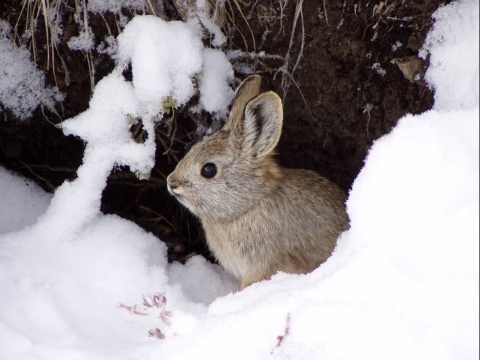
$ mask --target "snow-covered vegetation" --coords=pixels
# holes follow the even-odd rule
[[[120,34],[117,69],[98,83],[87,111],[61,124],[65,134],[74,134],[87,142],[84,159],[76,180],[62,184],[51,198],[31,183],[0,170],[0,359],[268,359],[479,359],[479,5],[477,0],[461,0],[439,9],[434,15],[436,21],[423,50],[432,57],[426,78],[436,91],[434,109],[421,115],[403,117],[393,131],[374,144],[350,192],[347,205],[352,227],[340,237],[337,248],[329,260],[309,275],[276,274],[271,280],[257,283],[238,293],[239,284],[219,267],[197,256],[183,264],[166,262],[166,247],[156,238],[125,219],[100,213],[100,199],[108,174],[115,166],[126,165],[139,174],[147,174],[153,165],[154,143],[149,137],[143,145],[133,141],[127,127],[132,118],[141,117],[146,131],[151,131],[165,101],[174,97],[180,106],[193,95],[192,80],[198,76],[203,107],[208,111],[225,113],[231,94],[232,70],[222,52],[203,47],[197,22],[168,23],[155,17],[135,17]],[[126,82],[120,71],[130,63],[134,81]],[[170,32],[175,32],[177,45],[172,52]]]
[[[15,48],[5,35],[12,31],[11,26],[6,22],[0,19],[0,62],[1,66],[0,87],[0,114],[4,107],[12,111],[13,114],[20,119],[28,118],[39,105],[44,106],[53,111],[55,102],[61,100],[63,97],[56,88],[45,87],[45,76],[43,72],[37,69],[34,64],[30,61],[30,52],[24,48]]]

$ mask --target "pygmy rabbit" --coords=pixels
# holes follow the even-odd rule
[[[282,100],[273,92],[260,93],[261,76],[253,75],[244,80],[237,90],[228,123],[219,131],[194,146],[191,150],[178,164],[167,180],[169,192],[201,220],[209,247],[222,266],[241,281],[241,290],[253,283],[269,278],[278,271],[290,273],[308,273],[315,269],[331,255],[339,235],[350,226],[345,209],[345,194],[338,186],[314,172],[300,169],[286,169],[279,166],[273,158],[273,151],[280,138],[283,119]]]

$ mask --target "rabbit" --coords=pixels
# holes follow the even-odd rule
[[[200,219],[209,248],[224,269],[235,276],[241,283],[241,290],[253,283],[268,279],[279,271],[290,273],[309,273],[326,260],[334,250],[338,236],[349,227],[349,221],[345,208],[346,195],[338,186],[310,170],[281,168],[272,156],[281,134],[283,119],[282,101],[275,92],[260,92],[261,76],[253,75],[244,80],[237,89],[228,121],[222,129],[195,145],[191,149],[167,178],[167,189],[181,203]]]

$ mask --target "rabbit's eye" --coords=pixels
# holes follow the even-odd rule
[[[215,164],[213,163],[207,163],[202,166],[201,173],[202,176],[209,179],[214,177],[217,173],[217,168]]]

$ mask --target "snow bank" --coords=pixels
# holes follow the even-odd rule
[[[141,74],[134,77],[133,84],[125,82],[118,71],[100,82],[95,91],[89,110],[64,124],[64,131],[82,137],[87,143],[84,162],[75,181],[62,185],[55,194],[47,211],[34,225],[0,236],[0,359],[15,359],[238,359],[479,359],[479,107],[478,94],[471,97],[472,85],[464,78],[478,75],[478,57],[461,58],[462,76],[445,78],[457,65],[450,62],[432,66],[429,78],[437,93],[435,109],[419,116],[406,116],[391,133],[376,142],[351,190],[347,205],[352,228],[343,234],[334,253],[326,263],[309,275],[276,274],[271,280],[255,284],[238,293],[238,284],[219,267],[195,256],[186,265],[166,263],[166,248],[160,241],[128,221],[99,213],[99,201],[106,177],[112,166],[123,164],[144,172],[150,164],[150,145],[132,143],[127,131],[129,118],[149,114],[160,105],[150,91],[166,91],[158,96],[168,97],[180,88],[188,92],[189,87],[159,87]],[[478,4],[475,0],[464,0],[440,9],[435,15],[437,22],[429,39],[445,39],[440,44],[425,45],[434,60],[439,51],[454,57],[459,39],[471,48],[476,38],[464,32],[468,25],[478,26]],[[128,41],[128,27],[123,42],[132,47],[124,58],[135,70],[136,64],[150,68],[155,76],[171,76],[167,70],[156,67],[155,56],[144,54],[140,42],[150,41],[155,50],[154,40],[140,39],[134,33]],[[169,320],[134,314],[153,311],[141,305],[141,294],[162,293],[166,299],[164,311],[170,312]],[[27,203],[29,195],[18,178],[0,177],[2,188],[16,184],[15,197]],[[206,102],[217,92],[204,84]],[[137,20],[138,32],[144,26],[154,28],[161,26]],[[162,340],[147,337],[152,328]],[[200,64],[205,52],[193,51]],[[148,95],[139,99],[137,91]]]

